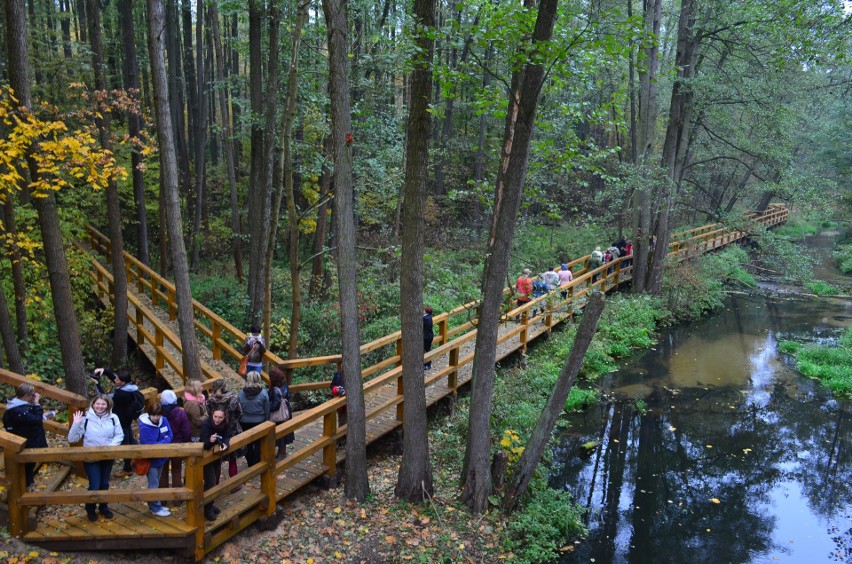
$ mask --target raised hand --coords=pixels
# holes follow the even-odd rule
[[[77,424],[81,422],[82,422],[84,415],[80,410],[74,412],[73,417],[72,424]]]

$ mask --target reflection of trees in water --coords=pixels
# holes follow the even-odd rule
[[[766,510],[771,504],[770,492],[783,481],[799,481],[814,513],[829,517],[850,503],[848,429],[846,408],[830,411],[789,398],[783,386],[776,386],[767,407],[746,406],[740,393],[733,389],[684,389],[678,398],[662,392],[646,400],[652,409],[644,415],[634,414],[632,402],[615,403],[586,414],[581,433],[562,443],[554,458],[565,463],[551,481],[564,485],[590,507],[590,537],[568,561],[596,561],[665,562],[711,561],[745,562],[771,551],[784,552],[787,546],[773,546],[774,517]],[[601,445],[589,462],[578,457],[579,445],[588,440],[599,440]],[[837,531],[838,550],[849,550],[849,532]]]

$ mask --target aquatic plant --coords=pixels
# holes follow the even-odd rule
[[[795,357],[797,369],[804,375],[819,381],[826,387],[836,394],[843,396],[852,396],[852,326],[837,339],[836,345],[812,343],[804,344],[787,340],[779,342],[779,350]]]

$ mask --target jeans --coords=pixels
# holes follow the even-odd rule
[[[88,491],[94,491],[107,490],[109,487],[109,481],[114,461],[112,460],[105,460],[93,462],[83,462],[84,469],[86,473],[89,483]],[[87,511],[94,511],[96,504],[88,502],[85,506]],[[100,503],[101,511],[109,506],[105,503]]]
[[[250,372],[254,371],[258,373],[259,375],[262,371],[262,367],[263,367],[262,363],[247,363],[247,373]]]
[[[147,473],[148,489],[156,489],[159,487],[160,477],[164,466],[155,467],[152,465]],[[151,511],[156,512],[164,508],[160,501],[154,501],[152,502],[148,502],[148,506]]]

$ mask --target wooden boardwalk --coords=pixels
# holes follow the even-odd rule
[[[220,456],[202,452],[199,444],[143,447],[147,456],[164,455],[184,458],[187,479],[184,487],[147,491],[143,478],[114,480],[108,492],[87,492],[83,478],[64,485],[60,490],[25,492],[22,463],[63,460],[71,464],[84,460],[115,459],[139,455],[140,447],[22,449],[21,439],[0,430],[0,445],[4,448],[10,533],[32,544],[54,550],[169,548],[197,561],[255,521],[270,527],[276,523],[276,503],[320,477],[333,484],[339,463],[344,461],[345,450],[337,446],[347,427],[338,425],[337,410],[346,403],[343,397],[295,414],[292,420],[277,426],[267,422],[233,439],[232,450],[256,440],[261,442],[261,462],[248,469],[242,459],[239,474],[204,492],[201,468]],[[174,286],[127,254],[130,333],[171,387],[181,394],[184,380],[180,358],[180,343],[175,326]],[[567,299],[542,298],[508,313],[499,330],[498,361],[519,351],[582,308],[585,294],[596,289],[608,291],[630,280],[627,257],[589,272],[587,256],[571,263],[576,279],[565,287]],[[433,369],[425,374],[428,406],[454,394],[470,380],[476,334],[475,304],[468,305],[435,317],[437,346],[425,357],[433,361]],[[364,368],[368,444],[402,426],[401,335],[397,332],[362,346],[362,353],[381,352],[382,360]],[[201,353],[206,388],[218,378],[240,381],[232,367],[238,362],[243,333],[196,302],[196,326],[205,349]],[[741,232],[729,233],[716,224],[680,233],[669,248],[673,260],[681,260],[727,245],[747,235]],[[267,361],[298,371],[302,368],[328,365],[331,373],[340,361],[339,355],[288,361],[267,353]],[[89,523],[81,503],[97,500],[108,501],[117,518]],[[93,273],[99,293],[105,300],[111,293],[111,274],[93,257]],[[151,516],[144,502],[157,499],[180,500],[169,518]],[[754,219],[768,228],[786,220],[787,210],[777,205]],[[275,461],[275,440],[295,430],[296,439],[284,461]],[[42,384],[44,396],[58,398],[72,408],[87,400]],[[110,249],[104,236],[91,229],[91,245],[105,260]],[[215,500],[222,512],[215,521],[204,521],[202,504]],[[293,384],[292,391],[328,390],[328,381]],[[0,382],[14,384],[21,376],[0,370]],[[530,318],[533,307],[546,306],[546,313]],[[28,509],[51,505],[51,510],[36,514]],[[67,427],[57,423],[51,430],[67,434]],[[150,399],[157,392],[151,389],[146,392]],[[520,322],[509,321],[520,315]]]

